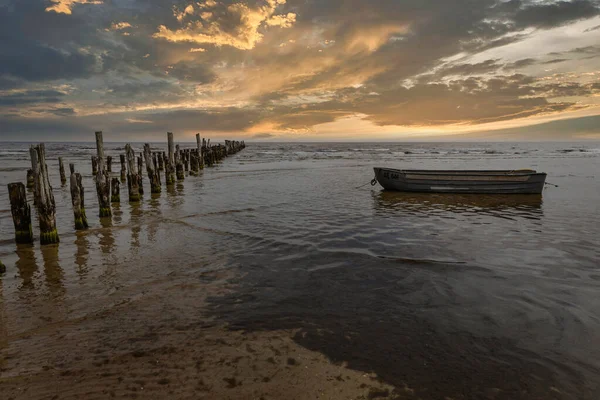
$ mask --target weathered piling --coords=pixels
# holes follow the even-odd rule
[[[0,274],[2,274],[6,272],[6,267],[0,260]]]
[[[165,174],[166,186],[171,185],[175,183],[175,169],[174,150],[173,133],[167,131],[168,143],[168,157],[165,164]]]
[[[110,175],[106,170],[104,158],[103,140],[102,131],[95,132],[96,138],[97,155],[98,165],[98,172],[96,176],[96,185],[99,207],[99,217],[107,217],[112,215],[110,203]]]
[[[198,154],[196,149],[192,149],[189,154],[190,158],[190,167],[189,171],[190,175],[194,176],[198,176],[199,172],[199,159]]]
[[[156,154],[156,158],[158,162],[158,170],[160,171],[164,171],[164,152],[158,152],[160,153]]]
[[[126,161],[125,160],[125,155],[121,154],[120,156],[121,170],[120,172],[121,176],[121,182],[125,183],[127,175]]]
[[[182,157],[179,145],[176,145],[175,157],[175,161],[176,175],[178,181],[184,180],[185,175],[184,174],[184,169],[183,164]]]
[[[112,158],[111,156],[107,156],[106,167],[107,167],[107,171],[109,174],[112,173]]]
[[[92,166],[92,174],[94,177],[97,176],[98,172],[98,159],[96,156],[92,156],[91,158]]]
[[[56,207],[51,185],[49,179],[45,155],[45,145],[41,143],[37,146],[31,146],[30,151],[34,175],[36,204],[40,228],[40,240],[41,244],[50,244],[59,242],[59,238],[56,227]]]
[[[111,203],[120,203],[120,180],[117,178],[112,178],[111,183]]]
[[[196,135],[196,139],[198,158],[198,165],[199,169],[203,169],[204,167],[204,162],[202,146],[202,143],[199,132]]]
[[[151,187],[151,193],[161,193],[160,174],[156,166],[156,154],[154,154],[154,161],[152,158],[152,154],[150,149],[150,145],[146,143],[144,146],[144,150],[143,154],[145,159],[147,172]]]
[[[138,157],[137,158],[137,163],[138,167],[137,169],[138,175],[137,173],[138,181],[138,190],[140,195],[144,195],[143,181],[143,177],[142,172],[143,166],[142,157],[140,156]]]
[[[138,169],[138,174],[141,176],[143,176],[142,170],[143,170],[143,161],[144,155],[142,151],[140,154],[141,155],[137,157]]]
[[[33,169],[28,169],[27,172],[27,179],[26,177],[27,187],[29,189],[33,189],[34,187],[34,178]]]
[[[59,171],[60,175],[61,185],[65,185],[66,183],[66,178],[63,160],[62,157],[58,157],[59,165]]]
[[[15,239],[16,243],[22,244],[33,243],[33,237],[31,221],[31,212],[30,207],[27,201],[25,186],[20,182],[8,184],[8,188],[11,207],[11,211],[15,230]]]
[[[128,184],[129,200],[131,202],[137,202],[140,200],[139,185],[139,180],[136,165],[135,154],[130,145],[131,144],[126,144],[126,154],[128,170],[127,180]]]
[[[189,171],[189,159],[190,161],[189,153],[189,149],[185,149],[183,155],[184,155],[183,159],[184,165],[184,169],[186,172]]]
[[[85,211],[84,198],[84,189],[82,183],[82,179],[81,174],[75,172],[74,164],[70,164],[70,189],[73,209],[75,228],[77,230],[86,229],[88,225],[87,219]]]

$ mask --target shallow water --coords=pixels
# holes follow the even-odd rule
[[[409,386],[419,398],[596,399],[600,396],[600,143],[527,143],[481,144],[250,143],[246,149],[196,178],[191,177],[158,195],[146,194],[141,204],[115,206],[112,219],[99,221],[89,158],[95,151],[93,144],[47,144],[47,157],[57,205],[60,246],[15,246],[6,183],[24,179],[29,162],[26,143],[0,144],[0,258],[9,270],[0,280],[0,349],[6,357],[23,340],[61,323],[76,327],[92,316],[121,306],[137,296],[155,296],[165,307],[146,307],[139,322],[190,323],[199,321],[199,293],[179,294],[179,283],[203,281],[205,274],[226,271],[230,289],[202,300],[203,317],[249,333],[293,329],[295,342],[356,370],[376,373],[383,381],[397,387]],[[374,165],[404,168],[460,169],[531,168],[548,173],[548,181],[559,187],[547,186],[542,196],[495,196],[392,193],[368,185]],[[89,231],[74,232],[69,190],[59,184],[57,156],[74,163],[84,177]],[[5,359],[0,371],[3,377],[20,376],[34,368]],[[100,329],[109,329],[124,340],[132,333],[107,320],[98,322]],[[108,143],[107,154],[117,159],[123,145]],[[39,345],[52,348],[53,340],[39,338]],[[121,197],[126,198],[126,185],[121,186]]]

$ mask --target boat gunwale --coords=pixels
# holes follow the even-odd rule
[[[535,176],[548,175],[545,173],[532,170],[416,170],[398,169],[383,167],[374,167],[375,170],[384,170],[396,172],[404,174],[431,175],[465,176]]]

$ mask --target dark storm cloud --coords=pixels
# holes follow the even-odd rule
[[[584,0],[575,0],[571,1],[561,1],[544,4],[527,5],[517,11],[513,19],[517,25],[523,27],[528,27],[532,26],[546,28],[560,26],[572,21],[591,17],[599,14],[600,10],[596,1]]]
[[[58,103],[64,100],[65,93],[53,90],[30,90],[26,91],[6,94],[0,96],[0,106],[4,106],[13,107],[23,105],[31,104],[54,103]]]
[[[72,78],[89,77],[94,73],[97,59],[93,55],[85,52],[73,45],[71,38],[87,36],[85,22],[62,15],[54,15],[44,12],[44,2],[33,0],[19,0],[0,7],[0,75],[4,74],[30,81],[42,81],[66,78]]]

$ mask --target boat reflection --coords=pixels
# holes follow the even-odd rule
[[[392,191],[373,192],[375,210],[388,213],[392,211],[401,211],[416,214],[421,213],[444,212],[464,214],[486,214],[501,217],[513,216],[517,215],[524,218],[539,219],[542,215],[542,195],[536,194],[526,194],[522,195],[516,194],[501,195],[493,194],[420,193],[400,192]]]

